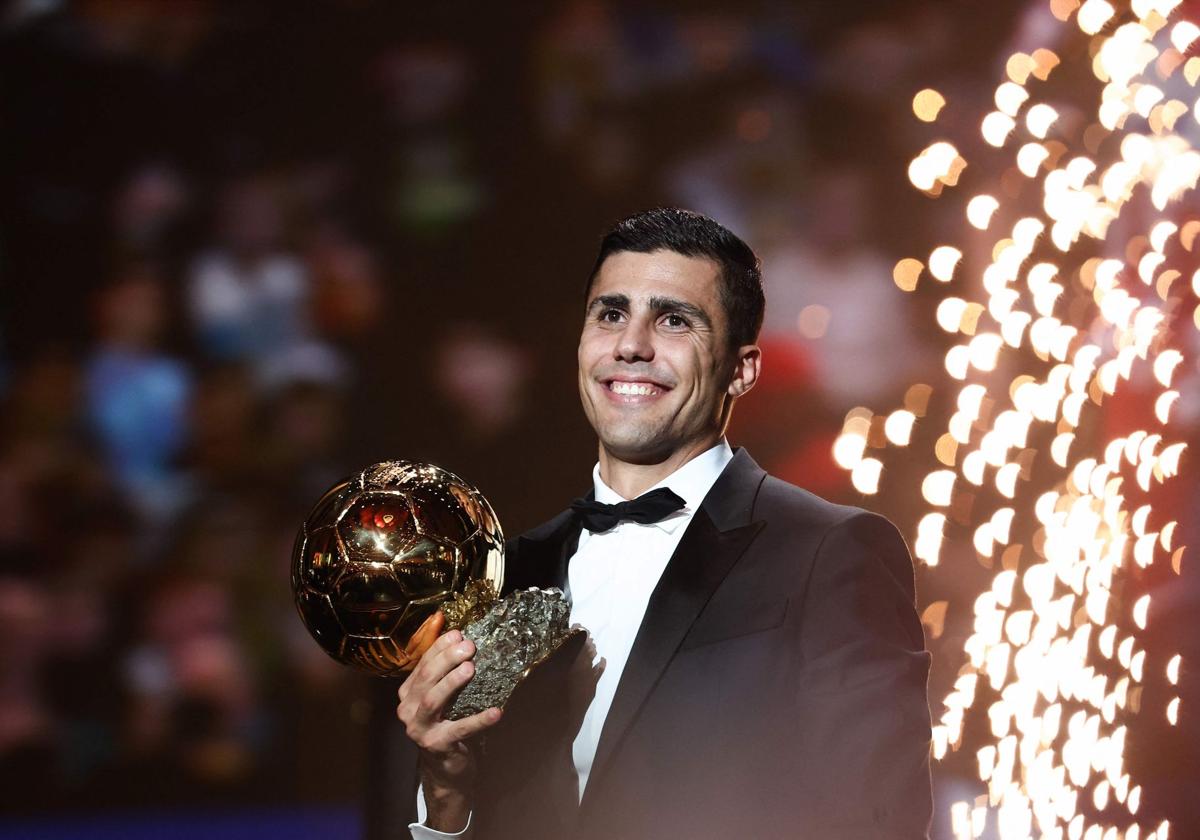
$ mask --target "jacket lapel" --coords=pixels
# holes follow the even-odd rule
[[[581,808],[586,811],[623,738],[689,630],[712,595],[765,523],[752,521],[754,498],[766,473],[740,448],[705,498],[680,541],[651,597],[604,724]]]
[[[504,594],[517,590],[532,587],[556,587],[567,591],[567,565],[578,544],[581,528],[569,508],[539,527],[517,538],[514,549],[509,551],[505,571]]]

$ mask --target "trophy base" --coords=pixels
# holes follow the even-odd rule
[[[494,604],[484,616],[466,625],[461,632],[475,643],[475,675],[457,696],[446,714],[447,718],[457,720],[493,707],[503,708],[518,687],[528,680],[535,670],[549,672],[556,669],[539,667],[553,658],[557,662],[572,662],[582,649],[587,637],[586,630],[568,627],[570,606],[560,589],[529,589],[512,593]]]

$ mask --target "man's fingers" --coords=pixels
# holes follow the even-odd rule
[[[454,632],[447,635],[440,651],[426,654],[400,690],[400,705],[397,710],[397,716],[409,726],[416,725],[427,726],[440,720],[442,710],[452,695],[465,684],[473,673],[473,665],[456,671],[475,654],[475,645],[470,639],[463,639],[459,633],[455,644]]]
[[[405,655],[415,662],[434,645],[442,633],[445,622],[445,615],[439,610],[427,618],[411,636],[404,650]]]
[[[474,654],[474,644],[468,639],[463,639],[461,631],[453,630],[440,637],[421,659],[406,681],[406,696],[413,693],[422,694],[444,677],[446,673]]]
[[[435,655],[441,652],[450,645],[461,641],[462,637],[462,632],[456,629],[451,630],[442,634],[435,640],[425,655]],[[440,611],[434,615],[441,616]]]
[[[470,716],[446,723],[446,734],[451,742],[459,742],[464,741],[478,734],[495,725],[503,717],[500,708],[491,708]]]
[[[417,713],[423,718],[429,720],[440,720],[443,712],[453,696],[466,685],[474,674],[474,664],[469,661],[464,661],[451,670],[427,691],[419,701]]]
[[[464,742],[496,724],[502,717],[501,709],[491,708],[474,715],[456,721],[441,721],[428,728],[417,743],[422,750],[435,755],[449,754],[460,750]]]
[[[434,659],[451,645],[461,641],[461,632],[457,630],[452,630],[439,636],[417,662],[416,666],[406,679],[401,688],[401,699],[416,686],[440,679],[440,674],[434,678],[429,671]]]
[[[474,643],[469,639],[460,638],[456,643],[449,643],[436,653],[424,657],[418,670],[423,671],[417,684],[427,690],[435,685],[461,663],[471,658],[475,652]]]
[[[422,682],[422,674],[418,673],[424,663],[425,658],[435,655],[449,645],[461,640],[461,633],[457,630],[451,630],[437,638],[421,656],[416,665],[398,689],[398,697],[403,702],[416,685]],[[440,611],[424,622],[406,648],[406,653],[410,653],[418,643],[414,639],[423,633],[433,624],[439,627],[445,622]]]

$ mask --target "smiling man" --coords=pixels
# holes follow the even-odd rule
[[[756,343],[764,306],[758,259],[745,243],[713,220],[681,209],[657,209],[625,219],[604,237],[588,286],[578,352],[580,401],[600,443],[592,494],[510,545],[508,588],[561,586],[571,598],[573,620],[590,629],[596,665],[576,670],[584,689],[542,699],[531,720],[508,720],[497,709],[455,722],[441,718],[450,699],[473,676],[473,645],[454,631],[439,638],[401,688],[397,713],[419,754],[422,786],[415,799],[414,839],[460,836],[543,840],[797,838],[820,840],[926,837],[932,808],[928,758],[930,725],[926,694],[929,660],[915,608],[912,564],[902,538],[887,520],[855,508],[834,505],[766,474],[744,449],[732,450],[723,435],[736,400],[753,387],[763,362]]]
[[[631,499],[720,441],[735,399],[751,389],[759,373],[760,353],[754,342],[758,326],[754,307],[748,307],[737,325],[723,307],[719,265],[707,257],[666,250],[648,252],[617,251],[605,256],[594,275],[578,352],[580,394],[587,417],[600,438],[600,475],[620,494]]]

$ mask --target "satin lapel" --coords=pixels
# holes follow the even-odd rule
[[[557,587],[565,590],[567,583],[567,562],[574,552],[579,540],[580,527],[569,509],[533,531],[517,538],[515,554],[507,564],[504,593],[531,587]]]
[[[700,612],[765,523],[749,521],[757,488],[766,474],[740,449],[692,520],[654,590],[604,724],[581,808],[586,810],[627,731]]]

